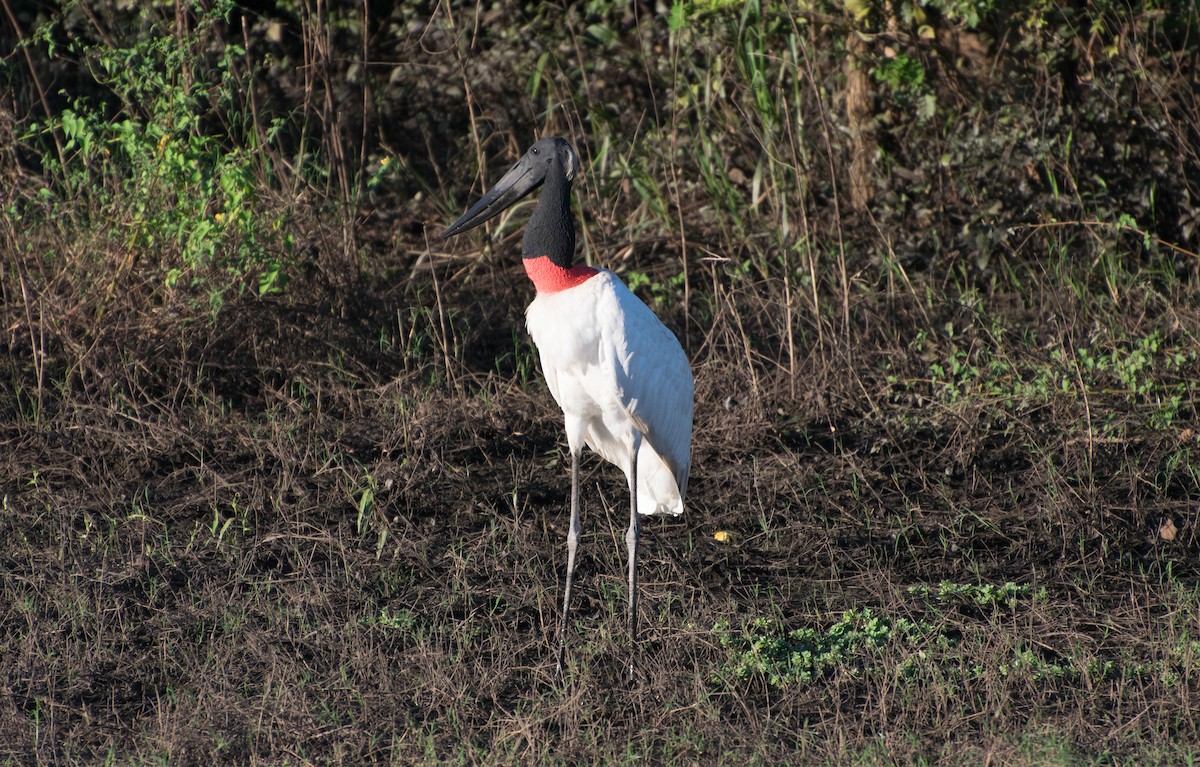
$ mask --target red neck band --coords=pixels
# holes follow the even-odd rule
[[[547,255],[535,258],[523,257],[523,262],[526,273],[534,284],[538,293],[555,293],[581,284],[599,272],[597,269],[585,265],[579,264],[566,268],[554,264]]]

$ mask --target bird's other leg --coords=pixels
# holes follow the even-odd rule
[[[577,549],[581,529],[579,499],[579,472],[580,454],[577,450],[571,449],[571,514],[567,540],[568,555],[563,606],[561,618],[557,664],[557,672],[561,675],[564,661],[568,619]]]
[[[629,476],[630,508],[630,525],[626,535],[628,555],[629,612],[628,616],[630,645],[630,655],[629,672],[632,679],[634,671],[634,663],[637,635],[637,604],[638,600],[636,563],[640,533],[640,517],[638,513],[638,481],[637,470],[641,435],[634,434],[631,452],[631,469]]]

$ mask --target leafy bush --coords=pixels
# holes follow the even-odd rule
[[[259,293],[280,290],[284,281],[281,247],[288,244],[281,214],[262,221],[259,194],[266,172],[258,138],[253,131],[239,132],[252,116],[239,112],[240,95],[251,86],[251,76],[236,73],[234,62],[245,51],[215,34],[233,6],[225,1],[208,10],[194,4],[195,28],[177,35],[152,18],[131,41],[109,45],[74,36],[61,49],[57,44],[62,18],[41,25],[33,41],[43,43],[52,55],[76,57],[97,85],[95,95],[61,93],[68,105],[48,119],[30,124],[24,138],[41,148],[41,167],[47,182],[39,197],[48,214],[112,236],[169,286],[184,285],[208,289],[210,301],[218,305],[224,292],[256,279]],[[280,126],[278,120],[263,135],[270,143]]]

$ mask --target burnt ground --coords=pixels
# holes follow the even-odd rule
[[[62,197],[21,132],[0,119],[4,170],[19,182],[5,192],[0,343],[0,761],[6,764],[1174,764],[1196,759],[1200,734],[1200,599],[1197,252],[1190,193],[1198,175],[1187,43],[1174,59],[1139,58],[1161,17],[1124,19],[1116,52],[1058,67],[1047,39],[990,37],[947,19],[937,38],[873,38],[876,199],[854,211],[842,186],[848,166],[839,17],[695,16],[681,57],[664,17],[637,20],[612,6],[601,20],[614,28],[553,39],[547,10],[461,12],[452,30],[436,8],[414,21],[378,15],[369,28],[376,80],[337,79],[329,101],[349,110],[344,133],[317,136],[322,152],[357,135],[353,104],[374,104],[365,160],[380,176],[351,201],[334,199],[335,161],[312,181],[279,160],[257,203],[295,242],[271,244],[292,279],[280,293],[255,296],[256,263],[214,295],[215,276],[166,285],[172,246],[132,239],[121,201]],[[580,256],[616,269],[680,337],[696,372],[696,416],[687,514],[643,525],[640,641],[632,648],[624,628],[625,480],[590,455],[584,466],[584,526],[565,674],[554,674],[570,482],[560,420],[521,322],[531,291],[516,259],[523,209],[497,234],[444,245],[426,238],[464,209],[477,155],[494,180],[535,132],[573,135],[591,170],[578,184]],[[286,46],[315,40],[310,16],[276,42],[260,13],[246,25],[250,54],[288,65],[268,70],[258,96],[320,110]],[[763,119],[742,44],[754,35],[810,58],[769,78],[779,120]],[[888,91],[889,45],[913,54],[930,78]],[[939,120],[921,121],[904,104],[936,93]],[[537,91],[526,75],[544,49],[553,54]],[[700,104],[705,82],[726,95]]]

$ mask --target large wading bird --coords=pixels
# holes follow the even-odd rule
[[[585,445],[625,472],[630,492],[630,522],[626,537],[628,556],[630,671],[632,675],[637,629],[637,558],[641,515],[681,515],[689,473],[694,389],[690,365],[677,339],[613,272],[574,263],[575,231],[570,209],[571,183],[581,166],[573,145],[558,136],[539,140],[476,204],[441,234],[442,239],[467,231],[492,218],[541,186],[537,206],[525,229],[522,250],[524,268],[537,292],[526,312],[527,328],[538,350],[548,388],[563,412],[571,462],[571,516],[567,539],[568,557],[558,648],[558,671],[562,670],[575,563],[580,532],[579,463]]]

